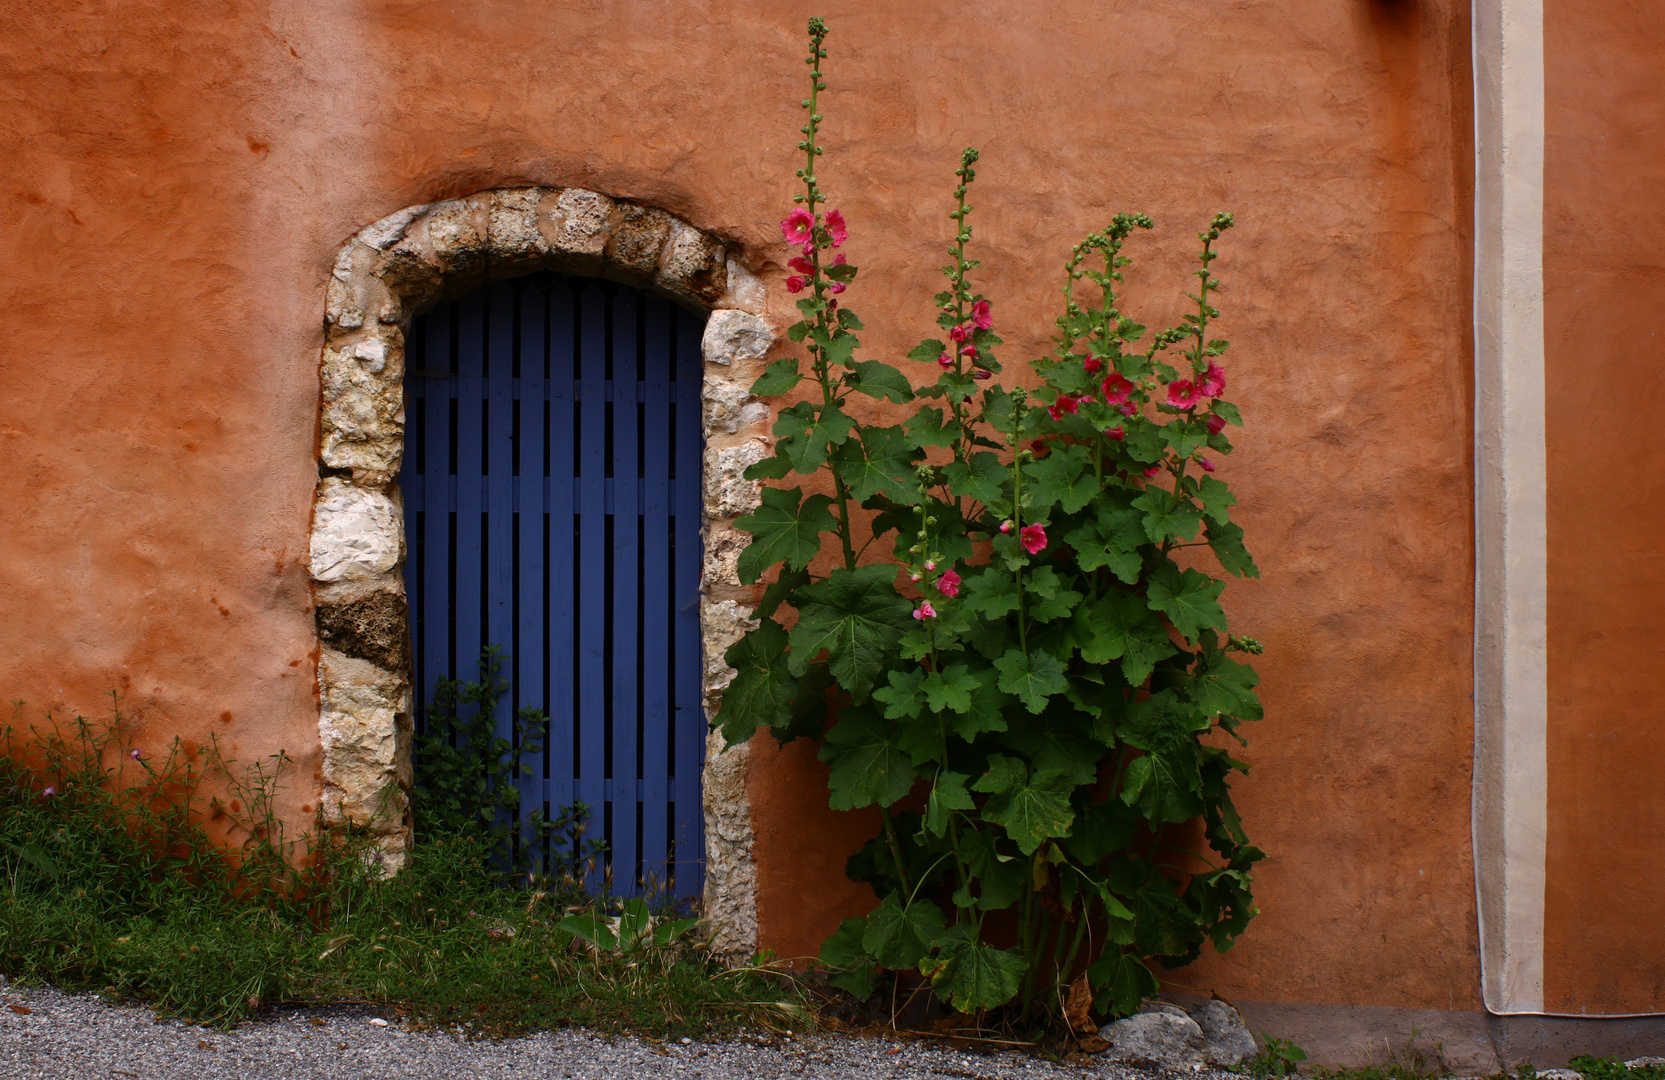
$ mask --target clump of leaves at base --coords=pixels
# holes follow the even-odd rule
[[[111,725],[76,724],[0,736],[0,975],[155,1006],[161,1013],[226,1027],[273,1005],[371,1004],[412,1023],[475,1035],[506,1035],[562,1025],[679,1035],[744,1026],[801,1026],[806,1004],[794,984],[755,968],[729,972],[691,938],[689,921],[655,915],[640,899],[623,904],[540,888],[508,888],[496,853],[477,837],[420,838],[399,875],[385,878],[362,835],[329,832],[287,842],[273,808],[283,758],[245,770],[222,760],[213,745],[195,749],[177,741],[162,751],[139,753],[118,713]]]
[[[1125,242],[1152,221],[1125,213],[1077,246],[1068,261],[1055,350],[1033,364],[1041,385],[1034,392],[1000,386],[992,303],[970,285],[968,197],[978,153],[967,149],[959,165],[946,289],[934,298],[937,329],[908,355],[933,375],[921,385],[883,361],[858,359],[860,320],[840,301],[858,273],[842,251],[849,225],[827,202],[816,173],[826,26],[812,19],[799,205],[782,224],[802,318],[787,334],[808,353],[773,361],[752,392],[802,395],[778,413],[775,454],[747,471],[754,480],[812,479],[766,490],[759,510],[736,523],[754,538],[738,562],[742,583],[767,581],[755,629],[726,653],[737,672],[717,720],[731,744],[767,727],[779,738],[821,737],[833,809],[879,808],[883,830],[848,863],[880,900],[870,916],[845,921],[821,951],[834,983],[863,998],[889,973],[913,972],[956,1010],[1063,1023],[1063,1001],[1088,993],[1101,1018],[1131,1013],[1158,985],[1150,965],[1177,966],[1196,958],[1205,942],[1225,951],[1253,916],[1250,869],[1258,858],[1230,801],[1229,778],[1246,767],[1209,736],[1261,717],[1254,670],[1237,657],[1260,646],[1228,633],[1220,575],[1258,576],[1216,465],[1233,449],[1225,431],[1243,420],[1225,397],[1224,341],[1212,337],[1215,243],[1233,220],[1218,214],[1204,232],[1191,308],[1178,325],[1150,331],[1120,307]],[[846,406],[858,394],[892,405],[921,402],[891,426],[857,423]],[[809,569],[827,548],[833,561],[824,576]]]
[[[412,803],[415,832],[422,837],[468,837],[479,841],[500,866],[546,870],[551,876],[582,882],[589,865],[605,851],[603,842],[584,838],[589,809],[581,801],[548,818],[541,807],[522,819],[518,814],[522,798],[517,781],[533,771],[528,763],[540,758],[549,726],[546,713],[526,706],[513,716],[513,739],[499,733],[496,714],[508,684],[500,678],[502,650],[494,645],[482,649],[477,683],[437,678],[417,743]]]

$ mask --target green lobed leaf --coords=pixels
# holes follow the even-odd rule
[[[894,669],[888,672],[888,685],[873,690],[872,699],[883,707],[884,716],[891,719],[917,718],[925,704],[925,697],[923,689],[926,673],[923,669],[916,668],[908,670]]]
[[[724,692],[719,717],[726,742],[730,746],[747,741],[759,727],[772,727],[789,722],[797,681],[790,671],[786,654],[788,635],[773,619],[763,618],[760,623],[726,651],[724,660],[738,672]]]
[[[778,453],[754,463],[744,470],[743,475],[747,480],[759,480],[780,479],[792,472],[792,463],[789,458]]]
[[[1160,988],[1159,982],[1146,965],[1134,953],[1115,950],[1106,952],[1088,969],[1089,982],[1094,991],[1094,1009],[1112,1017],[1128,1016],[1136,1012],[1145,998],[1155,994]]]
[[[1026,613],[1032,621],[1043,623],[1071,615],[1083,598],[1082,594],[1067,587],[1051,566],[1040,566],[1031,570],[1025,580],[1025,591],[1028,595]]]
[[[966,715],[972,710],[973,696],[979,688],[979,682],[963,664],[949,664],[941,671],[930,672],[924,679],[923,689],[929,709],[935,713],[950,711]]]
[[[1011,701],[1010,697],[997,687],[999,673],[991,667],[981,667],[974,672],[978,685],[972,695],[971,706],[964,716],[954,714],[949,717],[951,728],[963,739],[970,743],[982,732],[1001,732],[1007,729],[1006,713]]]
[[[1056,770],[1040,770],[1031,775],[1022,760],[991,754],[989,771],[973,785],[973,790],[991,794],[981,811],[984,820],[1003,826],[1011,839],[1025,855],[1031,855],[1046,840],[1068,834],[1075,817],[1069,798],[1076,786],[1070,777]]]
[[[867,926],[867,918],[852,918],[843,920],[838,929],[822,944],[819,959],[829,970],[828,981],[833,985],[845,990],[862,1002],[872,996],[875,986],[876,964],[862,946],[862,938]]]
[[[753,535],[753,540],[741,554],[737,562],[737,573],[742,584],[754,584],[768,566],[781,562],[793,570],[803,570],[820,551],[820,533],[836,531],[837,522],[829,511],[831,499],[819,493],[803,500],[801,487],[787,489],[764,488],[761,493],[761,505],[752,513],[735,520],[735,526]]]
[[[996,619],[1016,611],[1020,603],[1020,599],[1013,574],[993,564],[967,570],[962,585],[963,603],[972,610],[990,619]]]
[[[914,396],[911,383],[901,371],[894,367],[877,360],[857,362],[851,365],[856,377],[850,388],[871,397],[901,403],[911,400]]]
[[[795,357],[788,357],[774,361],[767,366],[761,376],[754,382],[749,392],[754,396],[766,398],[778,396],[790,392],[803,377],[799,372],[799,359]]]
[[[827,461],[831,449],[846,442],[855,422],[835,405],[830,404],[820,408],[806,400],[781,411],[773,428],[778,440],[776,450],[777,455],[786,457],[798,473],[812,473]]]
[[[876,804],[887,808],[907,794],[916,779],[912,757],[900,746],[898,726],[862,706],[847,706],[839,711],[839,719],[826,734],[818,753],[818,758],[829,766],[829,803],[833,810],[848,810]]]
[[[920,899],[905,904],[897,891],[885,897],[869,916],[862,940],[863,949],[886,967],[896,970],[914,969],[930,950],[931,943],[942,933],[945,925],[944,916],[933,900]]]
[[[1226,617],[1217,600],[1226,584],[1194,569],[1180,570],[1171,563],[1164,563],[1152,576],[1146,599],[1150,608],[1165,614],[1176,629],[1189,640],[1196,641],[1203,629],[1226,630]]]
[[[923,407],[904,425],[910,444],[920,449],[935,448],[945,448],[953,446],[963,432],[959,422],[951,421],[945,424],[943,410],[933,407]]]
[[[969,811],[976,807],[966,787],[967,774],[945,771],[938,775],[927,798],[923,827],[927,832],[939,837],[946,834],[952,810]]]
[[[1169,539],[1188,541],[1194,537],[1202,521],[1201,511],[1189,499],[1176,497],[1174,493],[1159,487],[1151,486],[1140,496],[1133,500],[1132,505],[1144,511],[1143,526],[1152,543],[1161,544]]]
[[[1194,746],[1185,746],[1175,750],[1149,751],[1130,762],[1125,772],[1121,798],[1128,806],[1137,806],[1149,820],[1159,822],[1181,822],[1200,815],[1204,808],[1199,793],[1202,784]]]
[[[926,339],[907,353],[908,359],[918,362],[929,363],[935,363],[943,353],[947,351],[947,346],[940,339]]]
[[[919,487],[912,463],[921,455],[907,439],[901,427],[867,427],[860,428],[860,438],[847,440],[834,455],[834,469],[857,501],[864,503],[878,494],[897,503],[910,504],[918,501]]]
[[[1204,662],[1200,671],[1188,677],[1186,687],[1188,695],[1204,713],[1210,716],[1225,715],[1247,720],[1257,720],[1263,718],[1263,711],[1254,689],[1260,679],[1252,667],[1234,660],[1218,649],[1204,649]]]
[[[1100,486],[1087,461],[1087,447],[1076,445],[1054,445],[1050,453],[1024,469],[1024,490],[1029,499],[1029,516],[1036,518],[1042,517],[1054,506],[1058,506],[1066,513],[1078,513],[1099,494]]]
[[[912,604],[894,590],[895,567],[885,564],[834,570],[828,578],[799,591],[799,620],[791,632],[793,674],[798,674],[825,649],[829,656],[829,667],[840,686],[858,702],[865,701],[879,677],[887,669],[889,656],[907,628]]]
[[[1041,712],[1050,696],[1066,691],[1068,685],[1062,662],[1050,654],[1040,650],[1032,650],[1027,654],[1017,649],[1009,649],[1004,655],[994,660],[994,666],[1000,673],[998,684],[1000,689],[1016,696],[1033,713]]]
[[[1118,590],[1113,590],[1090,606],[1090,623],[1093,637],[1081,650],[1082,660],[1098,665],[1121,658],[1123,674],[1129,685],[1136,687],[1143,685],[1157,662],[1177,651],[1159,620],[1138,596]]]
[[[988,506],[999,502],[1010,477],[1009,471],[993,452],[981,451],[970,455],[965,463],[955,462],[945,467],[943,472],[951,493],[958,497],[971,498]]]
[[[930,978],[935,994],[959,1012],[968,1014],[1002,1005],[1013,999],[1019,991],[1029,964],[1017,949],[997,949],[973,938],[970,924],[958,924],[938,938],[936,955],[920,964],[920,970]]]
[[[1243,529],[1235,523],[1220,524],[1211,520],[1205,523],[1205,536],[1224,569],[1236,576],[1250,578],[1259,578],[1258,568],[1243,542]]]
[[[1237,500],[1224,482],[1210,476],[1202,478],[1198,498],[1203,506],[1204,513],[1214,522],[1223,525],[1229,523],[1229,508],[1237,504]]]

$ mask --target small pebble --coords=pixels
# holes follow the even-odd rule
[[[388,1027],[388,1021],[382,1018],[377,1017],[375,1018],[371,1018],[368,1022],[371,1026],[382,1027]]]
[[[691,1038],[685,1036],[679,1039],[680,1045],[691,1045],[693,1041]]]

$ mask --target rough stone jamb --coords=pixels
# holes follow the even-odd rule
[[[750,627],[756,591],[739,585],[734,564],[745,539],[732,522],[759,504],[759,485],[740,474],[768,453],[768,406],[747,394],[775,337],[764,317],[763,288],[717,238],[663,211],[579,189],[518,188],[494,190],[399,211],[358,232],[340,251],[327,289],[321,383],[320,479],[314,509],[310,560],[319,636],[320,735],[324,759],[322,804],[327,820],[369,828],[390,871],[404,865],[412,838],[409,800],[413,725],[409,617],[403,575],[403,512],[396,480],[404,447],[404,344],[411,318],[435,303],[474,291],[489,280],[543,270],[596,275],[656,291],[710,315],[704,336],[703,430],[706,438],[703,519],[705,550],[701,611],[705,708],[713,715],[734,672],[721,660],[726,649]],[[725,751],[711,738],[705,761],[706,911],[724,956],[748,957],[756,948],[755,878],[744,746]]]

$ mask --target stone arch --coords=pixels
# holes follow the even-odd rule
[[[318,673],[325,819],[370,829],[390,870],[402,866],[412,839],[409,805],[413,711],[409,617],[403,575],[403,514],[397,478],[404,447],[404,341],[413,316],[443,300],[470,293],[492,280],[546,270],[603,277],[655,291],[709,316],[703,339],[702,427],[704,436],[701,615],[706,710],[711,715],[733,674],[721,657],[749,627],[753,594],[739,585],[734,564],[747,539],[731,522],[757,505],[760,486],[740,474],[769,451],[768,406],[747,393],[776,337],[764,313],[764,290],[723,239],[656,208],[576,188],[502,188],[401,210],[361,230],[339,250],[326,291],[318,472],[310,550],[320,654]],[[755,947],[755,882],[744,746],[724,752],[716,735],[709,738],[703,778],[706,853],[705,910],[727,955],[748,955]]]

